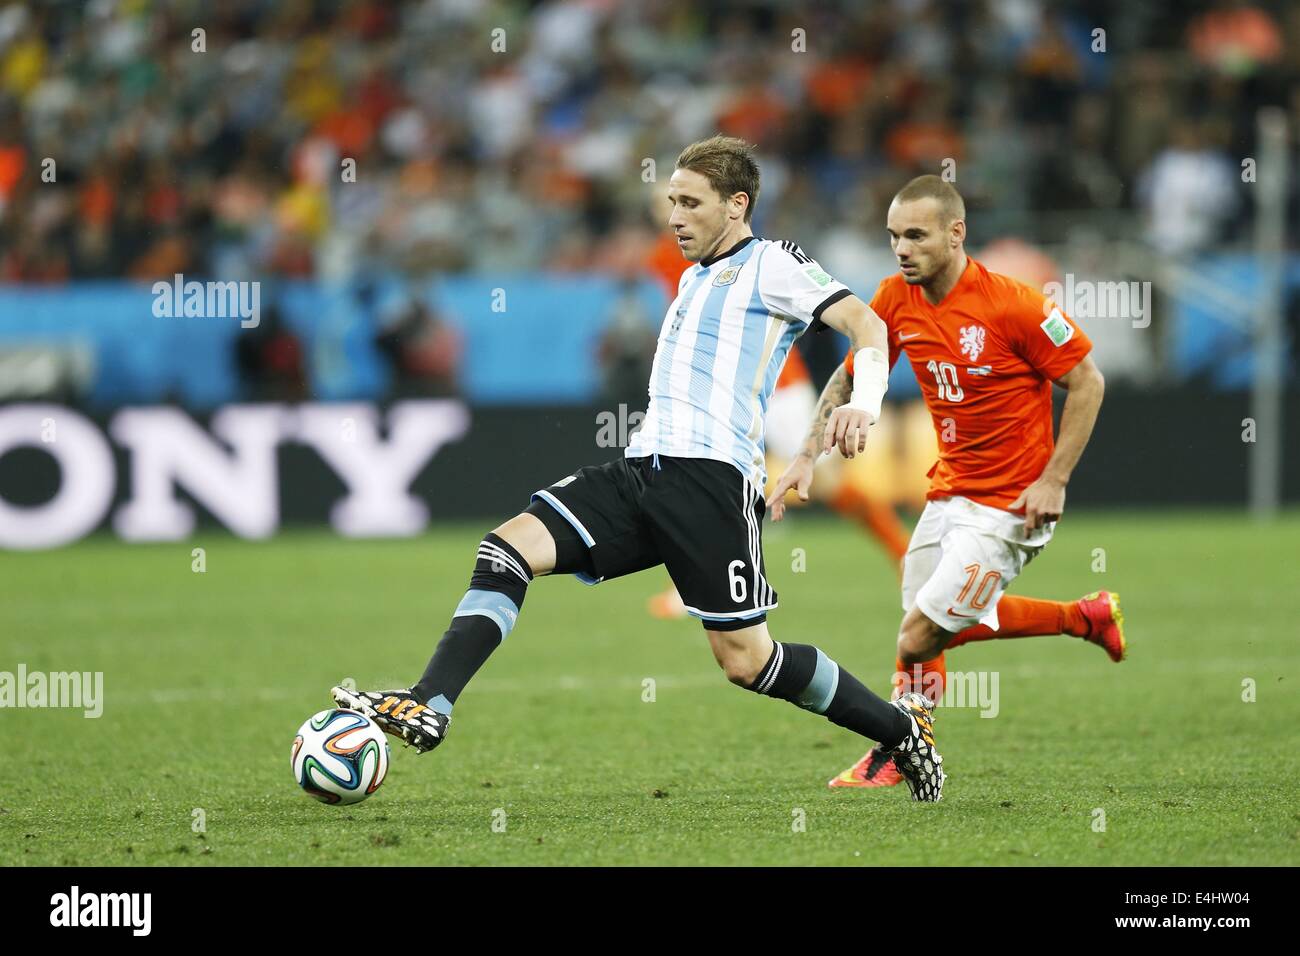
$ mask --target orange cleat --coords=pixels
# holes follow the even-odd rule
[[[879,746],[875,746],[861,760],[828,782],[828,787],[884,787],[895,786],[902,782],[902,777],[895,765],[892,754]]]
[[[1118,663],[1126,657],[1127,645],[1123,629],[1123,618],[1118,594],[1106,591],[1098,591],[1087,595],[1075,602],[1089,624],[1089,632],[1082,638],[1105,649],[1112,662]]]
[[[651,597],[647,604],[647,609],[652,617],[662,620],[675,620],[687,617],[688,613],[682,599],[676,589],[670,587],[669,589]]]

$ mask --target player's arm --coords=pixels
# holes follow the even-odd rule
[[[826,450],[825,441],[827,426],[835,410],[848,403],[852,396],[852,377],[848,374],[846,366],[841,362],[837,367],[821,394],[810,428],[799,453],[798,457],[813,463]]]
[[[1088,354],[1068,372],[1056,380],[1056,384],[1068,390],[1055,448],[1040,477],[1023,492],[1011,506],[1012,510],[1025,507],[1025,531],[1035,530],[1045,521],[1059,520],[1064,508],[1066,486],[1091,436],[1104,395],[1104,377]]]
[[[845,365],[841,363],[829,380],[820,397],[812,423],[800,451],[776,484],[767,503],[773,522],[782,520],[785,510],[784,498],[787,492],[794,489],[802,501],[808,501],[816,462],[822,453],[827,426],[835,410],[849,402],[852,392],[852,380]]]
[[[887,327],[872,308],[853,295],[847,295],[829,306],[818,316],[826,325],[843,333],[849,338],[854,354],[854,371],[849,398],[831,412],[825,426],[822,450],[828,452],[837,444],[845,459],[865,451],[868,427],[879,419],[889,373]],[[824,390],[823,401],[828,396]]]

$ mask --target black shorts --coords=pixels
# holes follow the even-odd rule
[[[666,567],[690,614],[703,620],[706,627],[728,630],[760,623],[777,604],[777,594],[766,581],[762,550],[763,494],[732,465],[711,459],[654,456],[632,459],[622,458],[601,466],[588,466],[532,497],[547,503],[577,532],[589,550],[594,575],[578,575],[590,585],[661,565]]]

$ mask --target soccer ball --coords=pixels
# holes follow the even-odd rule
[[[332,709],[319,712],[303,723],[293,741],[291,765],[295,780],[301,788],[314,798],[329,804],[355,804],[373,794],[384,780],[388,769],[390,750],[383,731],[369,717],[350,711]]]

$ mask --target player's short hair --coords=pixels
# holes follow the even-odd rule
[[[749,200],[743,220],[749,222],[758,197],[760,184],[760,170],[752,155],[754,146],[743,139],[719,135],[693,143],[683,149],[676,160],[676,167],[693,171],[705,177],[716,192],[725,199],[737,192],[745,192]]]
[[[895,195],[895,202],[908,202],[928,198],[934,199],[939,203],[942,220],[945,226],[959,219],[964,220],[966,215],[963,198],[954,186],[937,175],[929,174],[914,178]]]

